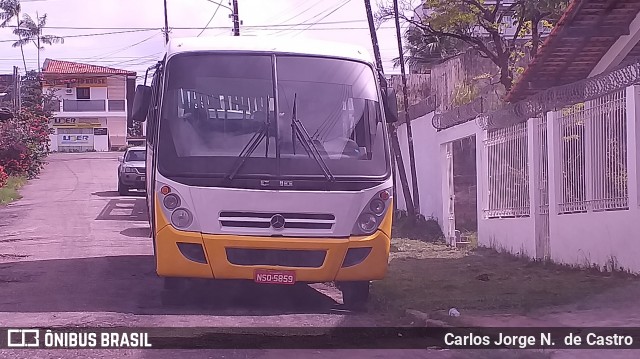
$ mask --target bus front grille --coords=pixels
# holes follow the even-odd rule
[[[322,266],[325,260],[326,254],[326,250],[292,250],[258,249],[226,248],[226,253],[228,261],[232,264],[249,266],[254,265],[266,265],[288,267],[313,268],[318,268]]]
[[[268,213],[248,212],[224,211],[220,213],[219,220],[222,227],[251,228],[258,228],[267,229],[272,228],[272,219],[276,216],[282,216],[284,219],[284,226],[280,229],[299,229],[322,230],[328,230],[332,229],[335,223],[335,216],[332,214],[293,213]]]

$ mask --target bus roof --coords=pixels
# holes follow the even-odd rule
[[[270,52],[335,57],[344,58],[362,61],[372,64],[373,62],[370,53],[365,49],[357,45],[345,43],[283,37],[246,36],[230,37],[224,37],[208,37],[178,38],[170,40],[167,49],[167,56],[179,53],[189,52],[212,51],[235,51],[258,52]]]

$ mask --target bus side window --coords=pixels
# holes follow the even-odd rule
[[[161,83],[160,79],[161,77],[161,70],[159,67],[154,74],[151,86],[152,88],[152,97],[151,104],[149,110],[147,125],[147,141],[152,145],[155,141],[157,124],[159,120],[158,116],[160,103],[160,89],[159,87]]]

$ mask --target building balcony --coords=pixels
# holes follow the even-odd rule
[[[126,115],[126,100],[64,100],[52,100],[48,105],[51,110],[56,113],[74,114],[89,115],[98,113],[101,115]]]

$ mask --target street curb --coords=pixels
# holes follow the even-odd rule
[[[429,314],[422,312],[417,310],[407,309],[406,314],[422,324],[423,326],[428,327],[433,327],[448,328],[453,326],[442,320],[430,318]]]
[[[407,315],[422,323],[426,327],[430,327],[451,328],[455,331],[455,328],[474,328],[481,334],[493,334],[485,332],[484,327],[479,327],[466,322],[465,320],[458,317],[449,316],[447,312],[432,312],[428,314],[417,310],[409,309],[405,311]],[[506,345],[503,349],[518,349],[517,345]]]

